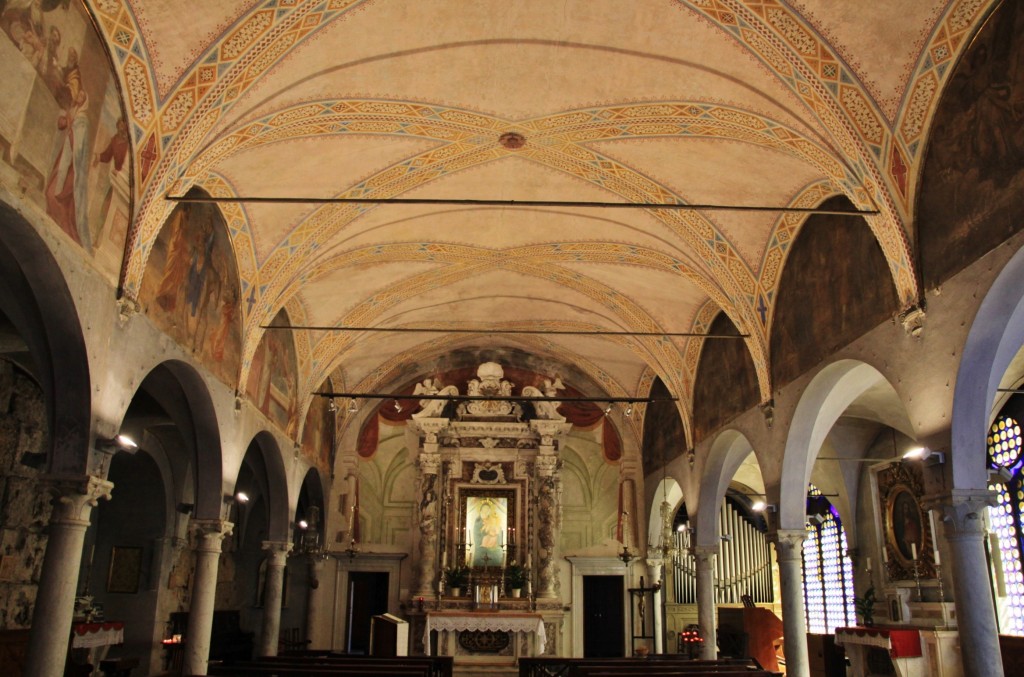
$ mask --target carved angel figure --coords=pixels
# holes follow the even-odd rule
[[[422,383],[418,383],[414,389],[414,395],[444,395],[459,396],[458,388],[454,385],[443,386],[439,379],[426,378]],[[424,399],[419,402],[421,408],[419,412],[412,414],[412,418],[417,419],[435,418],[440,417],[448,401],[443,399]]]

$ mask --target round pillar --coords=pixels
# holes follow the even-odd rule
[[[263,604],[263,622],[259,646],[257,652],[259,656],[277,656],[280,630],[281,609],[283,598],[284,573],[287,561],[287,557],[293,546],[290,542],[277,541],[264,541],[261,547],[268,552]]]
[[[717,658],[717,629],[715,615],[716,600],[714,584],[714,559],[718,550],[717,546],[695,546],[693,552],[695,560],[696,578],[696,590],[698,610],[698,622],[703,640],[701,658],[711,660]]]
[[[194,520],[192,526],[198,539],[192,596],[187,629],[183,673],[191,675],[207,675],[219,561],[223,539],[232,533],[233,527],[231,522],[220,520]]]
[[[92,476],[78,480],[53,480],[48,487],[55,495],[46,549],[33,615],[28,652],[24,674],[39,677],[63,674],[74,612],[74,605],[85,533],[90,523],[91,510],[101,498],[110,499],[114,483]]]
[[[984,546],[986,530],[984,512],[993,502],[993,497],[985,489],[976,491],[956,492],[937,505],[941,513],[952,562],[951,574],[958,621],[964,677],[979,677],[1004,674],[994,608],[988,577],[989,568]]]
[[[321,648],[317,631],[322,625],[321,619],[323,606],[322,601],[323,597],[320,580],[324,565],[324,557],[313,553],[308,558],[308,577],[309,583],[307,601],[305,638],[307,642],[307,648]]]
[[[802,547],[807,535],[805,530],[790,529],[785,531],[781,529],[770,535],[770,540],[775,546],[779,566],[784,638],[784,647],[787,677],[810,677],[807,643],[802,571],[803,557]]]

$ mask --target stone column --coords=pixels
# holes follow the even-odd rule
[[[717,656],[717,629],[715,616],[716,606],[716,599],[714,583],[714,558],[717,554],[718,546],[695,546],[693,550],[696,574],[696,589],[698,609],[698,623],[704,641],[700,658],[714,660]]]
[[[307,600],[305,639],[308,643],[307,648],[321,648],[319,643],[318,630],[321,626],[322,604],[323,595],[320,585],[320,578],[324,565],[324,557],[314,554],[308,556],[308,576],[309,584]]]
[[[257,652],[258,656],[276,656],[278,652],[281,610],[283,595],[284,574],[288,555],[292,548],[292,543],[284,541],[264,541],[262,545],[263,549],[268,551],[265,584],[263,600],[263,621],[260,642]]]
[[[24,674],[35,677],[46,677],[63,674],[74,612],[74,605],[85,533],[90,523],[91,509],[97,505],[99,499],[110,499],[114,483],[92,476],[73,480],[50,480],[48,489],[55,494],[49,528],[49,533],[33,615],[28,652]]]
[[[928,501],[929,506],[940,511],[950,552],[952,581],[957,614],[963,670],[966,677],[979,677],[1004,674],[994,608],[988,576],[989,569],[984,547],[986,529],[985,510],[994,503],[994,496],[985,490],[954,490],[951,494],[934,501]]]
[[[421,474],[421,486],[419,510],[420,524],[419,555],[419,575],[415,597],[431,597],[437,588],[435,580],[437,574],[435,566],[437,539],[437,508],[438,504],[437,481],[440,464],[440,455],[436,450],[436,435],[428,432],[428,440],[419,454],[419,466]]]
[[[657,558],[650,558],[646,560],[648,578],[651,582],[651,586],[655,588],[652,594],[652,606],[654,645],[653,654],[665,654],[664,641],[664,624],[662,598],[664,587],[663,567],[665,560]]]
[[[234,526],[230,521],[212,519],[193,520],[192,527],[198,540],[196,548],[196,559],[186,640],[183,673],[190,675],[207,675],[219,561],[223,539],[231,534]]]
[[[558,520],[557,491],[554,474],[557,466],[557,459],[553,456],[539,456],[536,460],[538,480],[537,506],[538,580],[537,599],[557,599],[556,582],[557,573],[556,551],[557,541],[556,537]]]
[[[807,535],[804,529],[779,529],[769,536],[775,546],[779,568],[784,637],[784,647],[787,677],[810,677],[806,633],[806,621],[804,603],[802,568],[803,558],[802,547]]]

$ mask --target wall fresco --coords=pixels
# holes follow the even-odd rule
[[[106,54],[81,3],[68,0],[23,0],[0,3],[0,61],[3,65],[5,95],[0,101],[0,158],[13,173],[2,173],[16,181],[19,189],[44,208],[56,226],[87,251],[95,255],[107,275],[118,275],[130,215],[130,141],[116,86]]]
[[[295,347],[290,331],[265,331],[253,358],[245,394],[262,413],[290,436],[294,436],[297,427],[296,406],[297,380],[297,364]],[[282,309],[271,324],[277,326],[291,324],[287,312]]]
[[[224,220],[216,205],[184,203],[175,208],[153,246],[139,300],[143,309],[154,323],[195,356],[221,380],[233,386],[237,381],[240,367],[241,339],[238,275]]]

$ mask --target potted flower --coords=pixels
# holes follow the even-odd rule
[[[521,590],[527,583],[529,579],[529,570],[519,565],[514,560],[505,568],[505,580],[513,598],[517,598],[521,596]]]
[[[873,586],[868,589],[863,597],[854,597],[856,611],[862,618],[863,625],[869,627],[874,625],[873,610],[876,601],[874,588]]]
[[[467,587],[470,575],[470,568],[463,566],[455,566],[445,570],[444,575],[445,583],[449,590],[450,596],[460,596],[461,590]]]

